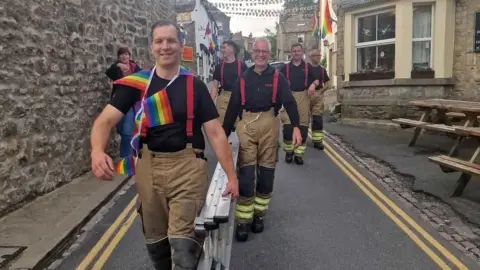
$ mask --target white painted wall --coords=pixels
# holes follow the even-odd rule
[[[204,44],[208,48],[209,39],[205,35],[205,30],[209,21],[209,19],[205,8],[200,2],[200,0],[197,0],[195,9],[192,13],[192,20],[195,21],[195,34],[196,50],[197,54],[201,54],[203,57],[203,68],[200,68],[200,63],[197,57],[197,67],[198,75],[202,76],[205,83],[208,83],[208,79],[210,74],[210,66],[212,62],[212,58],[207,54],[200,50],[200,44]],[[214,26],[213,21],[210,21],[210,28],[212,32]]]

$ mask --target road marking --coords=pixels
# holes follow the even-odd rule
[[[105,249],[99,258],[96,262],[92,269],[102,269],[102,268],[109,258],[113,252],[113,251],[123,237],[132,225],[137,215],[137,211],[133,211],[114,237],[107,247]]]
[[[81,263],[77,266],[76,270],[85,270],[90,265],[94,258],[98,255],[99,251],[103,248],[117,230],[119,226],[123,224],[124,219],[128,216],[132,209],[135,205],[138,195],[136,195],[128,205],[111,225],[101,238],[97,243],[90,251]]]
[[[343,164],[342,164],[327,150],[325,152],[328,157],[351,179],[373,202],[399,227],[411,238],[413,242],[417,244],[441,269],[452,269],[438,256],[411,230],[400,220],[381,202],[354,176],[351,172],[347,170]]]
[[[366,186],[371,190],[385,203],[395,212],[401,217],[421,235],[433,246],[446,258],[457,267],[460,269],[468,269],[465,265],[444,247],[427,232],[417,223],[410,217],[399,207],[392,201],[387,197],[377,188],[359,172],[334,150],[328,143],[324,143],[326,150],[339,160],[337,161],[341,163],[355,176],[357,181],[360,180]]]

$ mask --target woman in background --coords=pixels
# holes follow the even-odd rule
[[[131,60],[131,53],[127,47],[120,47],[117,53],[117,61],[108,68],[105,74],[113,81],[117,80],[137,72],[141,70],[137,63]],[[133,107],[116,126],[118,132],[121,137],[120,150],[120,156],[123,157],[129,156],[132,150],[130,143],[134,129],[134,119],[135,117]],[[113,84],[112,91],[110,97],[111,99],[115,94],[116,86]]]

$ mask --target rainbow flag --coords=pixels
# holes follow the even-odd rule
[[[124,158],[118,163],[115,168],[115,172],[119,174],[126,175],[130,176],[135,174],[135,161],[133,156],[132,155]]]
[[[174,122],[173,116],[166,89],[164,89],[149,97],[145,100],[144,109],[145,114],[148,127],[154,127],[156,126],[170,124]]]
[[[312,19],[312,36],[316,38],[318,38],[320,35],[320,31],[318,23],[318,20],[316,15],[314,15]]]
[[[325,8],[322,23],[321,36],[323,40],[327,35],[332,34],[332,19],[330,15],[329,5],[328,0],[325,0]]]
[[[145,124],[150,125],[154,121],[161,123],[166,123],[170,121],[173,122],[173,118],[170,107],[167,94],[165,90],[163,90],[150,97],[145,99],[143,103],[139,101],[134,104],[135,120],[135,126],[133,136],[130,143],[135,153],[125,158],[118,162],[115,168],[115,172],[119,174],[131,176],[135,174],[135,167],[139,152],[140,146],[141,129],[146,128]],[[127,86],[134,88],[142,92],[142,96],[147,91],[151,70],[143,70],[113,82],[115,84]],[[179,72],[179,76],[194,76],[194,74],[186,68],[180,65]],[[150,118],[150,122],[148,121],[148,117]]]

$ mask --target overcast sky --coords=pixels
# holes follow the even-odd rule
[[[254,37],[263,36],[265,28],[270,28],[273,32],[275,27],[275,22],[278,22],[278,17],[268,17],[262,18],[252,17],[233,15],[227,15],[231,17],[230,24],[230,29],[232,33],[242,31],[243,36],[248,36],[251,32]],[[255,9],[276,10],[281,10],[283,5],[284,4],[271,4],[267,5],[260,5],[255,7]],[[223,0],[215,0],[212,2],[220,2]]]

